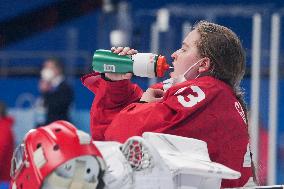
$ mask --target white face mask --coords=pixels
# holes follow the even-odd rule
[[[41,72],[41,76],[42,80],[50,82],[51,80],[52,82],[52,80],[55,76],[55,74],[53,70],[49,68],[44,68]]]
[[[199,63],[205,58],[202,58],[200,59],[186,70],[183,74],[180,75],[176,78],[174,78],[174,83],[180,83],[191,79],[195,79],[201,74],[196,74],[197,72],[198,67],[197,69],[194,69],[198,63]]]

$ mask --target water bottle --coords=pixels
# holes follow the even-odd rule
[[[157,77],[163,77],[165,72],[169,69],[169,65],[168,65],[164,56],[158,55],[151,53],[139,53],[132,55],[119,55],[114,53],[109,50],[104,50],[100,49],[95,51],[93,58],[92,66],[94,71],[102,73],[132,73],[137,76],[144,77],[152,78]]]

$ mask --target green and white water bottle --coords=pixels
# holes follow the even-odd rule
[[[137,76],[144,77],[152,78],[157,77],[163,77],[165,72],[169,69],[169,65],[168,65],[164,56],[158,55],[151,53],[139,53],[132,55],[119,55],[108,50],[104,50],[100,49],[95,51],[93,58],[92,66],[94,71],[102,73],[132,73]]]

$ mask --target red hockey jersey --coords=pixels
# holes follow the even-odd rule
[[[13,128],[12,128],[14,121],[11,117],[5,116],[7,117],[0,118],[0,182],[8,182],[10,179],[10,170],[11,162],[13,154],[14,146],[14,141]]]
[[[115,82],[109,82],[102,79],[98,76],[87,76],[83,78],[83,83],[96,94],[91,111],[91,125],[92,135],[95,140],[111,140],[123,142],[132,136],[140,136],[145,132],[158,132],[199,139],[207,142],[209,154],[212,161],[220,163],[240,172],[242,175],[240,179],[234,180],[222,180],[222,187],[240,187],[244,186],[252,175],[248,130],[244,112],[240,104],[236,98],[231,88],[226,84],[212,77],[207,76],[181,83],[169,88],[160,102],[144,103],[137,102],[141,96],[142,90],[136,85],[132,84],[127,80]],[[87,82],[93,79],[91,83]]]

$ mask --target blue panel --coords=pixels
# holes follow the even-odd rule
[[[243,44],[244,48],[249,49],[253,48],[252,47],[251,42],[252,44],[252,18],[236,17],[225,16],[223,17],[218,17],[216,21],[216,23],[223,25],[229,28],[234,31],[241,40]]]
[[[0,12],[1,12],[0,16],[0,20],[5,20],[23,13],[30,10],[38,8],[42,6],[44,6],[54,2],[58,2],[55,0],[12,0],[14,1],[8,0],[1,0],[0,3]]]
[[[37,88],[38,82],[36,78],[14,78],[12,79],[0,79],[0,100],[3,100],[7,105],[11,107],[15,107],[17,102],[21,103],[20,102],[16,100],[22,97],[20,96],[27,96],[22,98],[27,99],[23,105],[23,107],[30,107],[31,103],[27,103],[31,100],[32,102],[33,97],[38,96],[38,92]]]
[[[284,183],[284,115],[284,108],[283,104],[284,94],[284,80],[282,79],[279,84],[279,94],[278,92],[279,97],[278,110],[279,110],[278,115],[278,127],[279,125],[278,132],[278,136],[277,134],[278,139],[278,143],[277,160],[277,169],[278,167],[277,176],[277,183]]]
[[[93,13],[88,15],[74,20],[63,25],[55,28],[49,31],[41,33],[32,37],[19,42],[8,47],[4,50],[10,51],[13,50],[22,51],[20,50],[27,51],[37,50],[44,51],[68,51],[70,48],[70,41],[71,41],[69,36],[70,30],[75,30],[79,36],[75,39],[75,43],[78,43],[74,50],[84,50],[90,53],[87,59],[91,60],[92,54],[97,48],[102,48],[97,40],[100,39],[97,35],[99,30],[97,22],[98,22],[98,12]],[[34,58],[32,59],[26,58],[24,59],[15,59],[9,62],[9,66],[17,66],[34,65],[40,67],[43,59],[39,58]],[[87,62],[82,57],[75,60],[75,65],[81,65],[83,64],[91,66],[91,61]],[[63,59],[68,66],[69,64],[68,59]],[[109,48],[109,45],[106,46]],[[72,52],[69,53],[72,54]]]
[[[76,109],[82,110],[82,109],[86,110],[90,110],[94,96],[94,94],[85,87],[84,87],[79,78],[78,78],[73,81],[75,83],[73,83],[75,95],[75,99],[74,104]]]
[[[97,48],[97,32],[99,29],[97,24],[98,20],[99,12],[95,11],[94,13],[75,19],[60,26],[33,36],[10,46],[4,49],[7,50],[14,50],[14,49],[27,51],[28,50],[68,50],[69,48],[70,38],[68,37],[68,33],[70,29],[75,30],[78,34],[78,40],[77,38],[78,45],[77,49],[84,50],[91,50]]]
[[[9,183],[7,182],[0,182],[0,189],[9,189]]]

